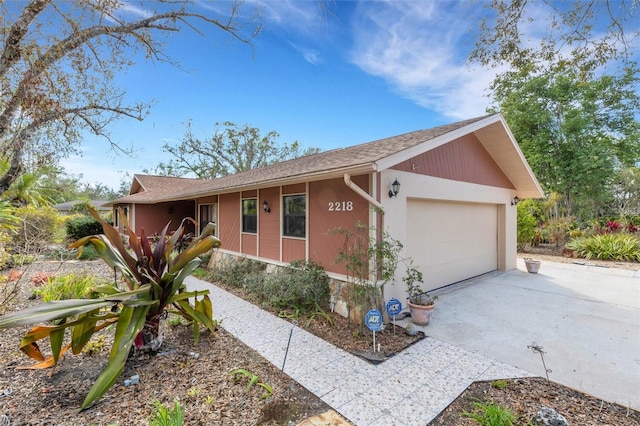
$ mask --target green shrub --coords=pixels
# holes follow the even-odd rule
[[[44,302],[57,300],[78,299],[86,298],[95,286],[103,284],[109,284],[108,280],[83,273],[72,272],[67,275],[49,278],[44,284],[35,290],[35,294],[42,297]]]
[[[551,219],[544,223],[539,229],[543,241],[553,243],[558,248],[563,246],[568,236],[570,231],[576,227],[574,218],[570,217],[560,217],[562,218]]]
[[[153,416],[149,420],[149,426],[182,426],[184,421],[183,418],[183,410],[177,398],[174,402],[174,407],[170,409],[166,408],[160,401],[155,401],[156,410]]]
[[[6,245],[11,239],[9,235],[5,233],[0,233],[0,270],[5,269],[3,268],[11,266],[12,256],[5,248]]]
[[[509,410],[492,402],[488,403],[474,402],[473,406],[474,412],[465,412],[460,415],[474,420],[479,424],[483,426],[509,426],[513,425],[516,419],[514,414]]]
[[[304,312],[313,311],[317,305],[323,305],[328,301],[329,291],[329,279],[324,270],[321,266],[313,262],[295,261],[288,266],[266,277],[262,290],[269,304],[277,308],[290,308]]]
[[[245,258],[239,259],[234,259],[218,262],[211,272],[209,277],[214,281],[221,282],[234,287],[240,288],[253,287],[249,282],[260,281],[264,274],[266,264],[261,262]]]
[[[83,260],[95,260],[99,258],[99,255],[93,245],[86,245],[88,246],[84,246],[82,251],[79,256],[78,259]]]
[[[592,259],[630,261],[640,262],[640,238],[630,234],[616,233],[597,235],[589,237],[576,238],[568,243],[567,247],[578,252],[579,257],[588,259]]]
[[[65,226],[67,238],[71,241],[76,241],[81,238],[88,236],[102,234],[103,231],[102,226],[97,220],[90,216],[83,216],[66,221]]]
[[[517,204],[517,245],[519,250],[524,248],[527,245],[532,244],[533,239],[536,234],[537,220],[532,209],[532,200],[524,200]]]
[[[193,273],[192,275],[196,278],[207,280],[210,276],[210,273],[206,268],[202,267],[198,267]]]
[[[70,208],[69,211],[72,213],[85,215],[89,215],[89,208],[91,208],[96,209],[94,208],[96,207],[91,204],[90,200],[81,200],[83,201],[78,201],[73,204]]]
[[[276,308],[283,309],[292,309],[301,312],[315,311],[319,305],[326,305],[329,294],[329,279],[321,265],[312,262],[296,261],[272,274],[266,274],[266,263],[244,258],[239,258],[217,263],[208,275],[208,279],[238,288],[241,288],[250,293],[259,301]]]

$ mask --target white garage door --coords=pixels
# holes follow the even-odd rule
[[[407,211],[407,253],[414,259],[414,263],[420,267],[424,277],[425,289],[430,290],[441,287],[497,269],[497,206],[492,204],[460,203],[426,200],[408,200]]]

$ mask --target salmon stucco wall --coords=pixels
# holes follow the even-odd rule
[[[335,228],[341,228],[353,230],[357,221],[369,226],[369,203],[346,185],[343,179],[334,179],[309,183],[309,210],[308,214],[309,228],[309,257],[324,267],[326,271],[346,275],[347,271],[344,265],[336,263],[339,248],[343,246],[345,235],[335,234]],[[352,177],[352,181],[365,191],[370,192],[369,175],[361,175]]]
[[[183,201],[179,202],[162,203],[153,205],[139,204],[135,205],[135,232],[139,234],[143,225],[146,236],[161,233],[167,223],[171,222],[169,226],[169,232],[176,230],[184,218],[195,218],[195,201]],[[195,232],[195,228],[191,222],[185,222],[185,232],[190,233]]]
[[[259,241],[259,249],[258,256],[272,260],[279,261],[280,257],[281,229],[280,225],[281,211],[279,188],[260,189],[258,203],[259,207],[258,211]],[[270,211],[265,212],[262,207],[262,203],[266,201],[268,203]]]
[[[219,196],[219,216],[218,221],[219,233],[219,237],[222,243],[221,249],[232,251],[240,252],[240,224],[241,210],[240,193],[233,193],[231,194],[223,194]]]
[[[292,262],[296,260],[304,260],[306,257],[306,243],[304,239],[300,239],[284,237],[282,240],[283,249],[282,250],[282,261],[288,263]]]
[[[242,253],[248,255],[253,256],[257,256],[257,234],[242,233],[241,237],[242,245]]]
[[[447,179],[496,187],[514,189],[513,185],[474,134],[468,134],[451,142],[395,165],[392,169],[395,170]]]

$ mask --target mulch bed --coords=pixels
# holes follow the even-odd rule
[[[31,365],[36,363],[18,350],[20,339],[29,327],[5,330],[0,333],[0,391],[11,389],[11,394],[0,399],[0,415],[6,415],[12,425],[148,425],[148,419],[155,412],[154,401],[159,401],[168,407],[173,406],[174,400],[179,400],[185,414],[185,425],[263,425],[294,425],[313,415],[327,411],[330,407],[248,347],[221,328],[212,336],[208,331],[202,333],[200,342],[194,345],[192,327],[185,325],[170,326],[165,320],[162,327],[164,342],[158,355],[131,356],[122,376],[106,395],[90,408],[82,412],[78,410],[86,394],[106,363],[113,331],[105,328],[104,346],[96,345],[94,354],[64,355],[55,369],[41,370],[16,370],[17,366]],[[30,266],[18,283],[18,297],[7,307],[10,312],[38,302],[29,298],[33,288],[31,278],[37,271],[63,275],[73,270],[111,277],[111,271],[101,262],[40,262]],[[258,383],[248,388],[249,379],[241,375],[235,376],[229,373],[238,367],[258,376]],[[124,380],[135,374],[139,376],[141,383],[124,387]],[[273,388],[273,395],[263,399],[266,389],[258,384],[263,383]]]
[[[27,328],[1,331],[0,336],[0,391],[11,387],[13,394],[0,399],[0,415],[6,414],[13,425],[146,425],[154,410],[153,402],[157,400],[168,406],[178,399],[185,412],[185,424],[264,425],[296,425],[303,419],[328,410],[328,406],[248,347],[220,328],[214,335],[203,333],[199,344],[193,344],[192,329],[186,325],[170,326],[166,322],[163,326],[165,342],[157,356],[130,357],[122,377],[98,403],[81,413],[77,411],[88,390],[106,362],[111,331],[105,330],[105,346],[93,354],[65,355],[55,370],[38,371],[16,370],[15,366],[31,364],[31,360],[18,351],[18,343]],[[519,417],[517,425],[526,425],[529,418],[544,405],[554,408],[568,419],[570,425],[640,425],[640,414],[636,411],[603,401],[557,384],[535,378],[508,380],[505,388],[498,388],[487,382],[474,383],[430,424],[437,425],[473,425],[473,421],[459,414],[473,410],[473,401],[494,402],[510,409]],[[372,339],[371,332],[336,314],[330,314],[334,322],[333,328],[325,319],[317,317],[309,323],[308,331],[352,353],[371,351]],[[33,286],[30,278],[37,272],[64,274],[72,270],[83,270],[111,278],[112,272],[100,261],[88,262],[39,262],[29,267],[19,283],[17,298],[2,308],[9,312],[37,302],[29,299]],[[411,337],[399,331],[394,335],[389,325],[384,332],[376,335],[385,356],[391,356],[424,336]],[[256,385],[247,390],[248,379],[240,377],[237,382],[229,372],[236,368],[242,368],[258,376],[259,381],[273,387],[273,395],[263,399],[264,388]],[[124,386],[123,381],[136,373],[141,378],[138,385]],[[301,327],[306,325],[307,318],[298,318]],[[241,296],[248,297],[237,290],[228,289]]]
[[[475,421],[463,415],[465,413],[474,412],[474,402],[481,402],[486,404],[493,403],[510,410],[516,417],[514,425],[521,426],[531,425],[530,421],[543,406],[552,408],[565,417],[571,426],[635,426],[640,425],[640,412],[607,402],[542,378],[527,378],[490,382],[476,382],[469,386],[466,391],[429,424],[435,426],[453,426],[478,425]]]

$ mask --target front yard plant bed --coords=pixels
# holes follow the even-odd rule
[[[573,426],[635,426],[640,425],[640,412],[615,404],[609,403],[553,382],[548,382],[543,378],[524,378],[498,381],[475,382],[431,422],[429,426],[468,426],[477,425],[477,422],[463,415],[474,411],[474,403],[494,404],[511,411],[515,416],[514,426],[526,426],[533,425],[530,421],[539,409],[545,406],[552,408],[566,418],[569,424]]]
[[[5,415],[13,425],[63,425],[67,426],[112,425],[149,425],[148,420],[156,410],[155,402],[159,401],[166,407],[171,407],[177,399],[184,410],[184,425],[295,425],[306,418],[331,409],[325,403],[220,327],[214,333],[202,332],[200,342],[195,346],[192,327],[187,325],[170,325],[170,321],[163,321],[162,328],[164,343],[157,353],[129,357],[123,374],[116,383],[96,404],[81,412],[79,410],[85,396],[106,363],[114,329],[105,328],[102,338],[87,346],[92,350],[78,355],[65,354],[54,369],[38,370],[16,370],[18,366],[33,365],[33,361],[18,350],[20,339],[29,327],[4,330],[0,334],[0,392],[11,388],[11,394],[0,399],[0,416]],[[40,301],[30,298],[34,287],[31,279],[36,272],[58,275],[84,271],[109,278],[114,274],[102,261],[38,262],[29,266],[19,283],[18,297],[11,303],[7,312],[18,310]],[[273,388],[273,394],[264,399],[265,389],[256,385],[247,390],[247,380],[229,373],[238,367],[258,376],[259,381]],[[139,384],[125,386],[124,381],[134,375],[139,375]],[[48,352],[50,348],[42,346],[43,352]]]
[[[26,329],[8,329],[0,333],[0,392],[10,388],[13,393],[0,399],[0,416],[6,415],[13,425],[147,425],[158,400],[168,408],[178,399],[185,413],[185,424],[259,425],[295,425],[310,416],[330,410],[328,406],[259,355],[219,327],[215,333],[203,332],[199,344],[194,345],[191,327],[186,325],[170,325],[171,320],[163,322],[164,343],[157,354],[130,357],[121,378],[96,404],[82,412],[78,410],[88,390],[105,365],[113,331],[105,328],[102,340],[97,339],[87,352],[77,356],[66,354],[54,370],[16,370],[17,366],[33,364],[31,360],[18,350],[19,342]],[[516,379],[505,381],[505,386],[493,386],[493,382],[474,383],[430,424],[433,425],[474,425],[474,421],[460,414],[473,410],[473,401],[494,402],[511,410],[518,418],[516,425],[526,425],[528,418],[545,404],[565,416],[571,425],[598,426],[605,425],[628,426],[640,424],[640,413],[606,402],[543,379]],[[84,271],[111,279],[113,272],[101,261],[38,262],[29,266],[21,280],[17,297],[6,306],[8,313],[38,302],[30,299],[34,288],[32,278],[37,273],[58,275]],[[350,352],[371,350],[371,337],[363,334],[358,326],[337,315],[333,316],[334,328],[321,318],[314,318],[308,329],[315,334]],[[238,368],[246,370],[273,389],[273,394],[265,399],[263,387],[254,386],[247,390],[247,380],[237,380],[230,372]],[[377,333],[376,341],[393,352],[407,346],[413,340],[397,328],[397,345],[379,340],[384,335],[393,335],[390,325],[384,333]],[[137,385],[124,386],[124,380],[138,374],[140,381]],[[300,318],[299,322],[303,328],[306,320]],[[9,275],[12,271],[2,271],[2,275]]]
[[[373,363],[379,363],[389,358],[418,341],[426,337],[424,333],[420,332],[413,336],[408,335],[402,327],[396,326],[396,333],[393,332],[393,324],[387,324],[385,330],[381,332],[376,332],[376,346],[380,344],[380,351],[373,354],[373,332],[363,325],[333,312],[326,312],[327,316],[331,319],[331,323],[325,318],[319,315],[314,317],[301,313],[295,316],[293,312],[285,310],[279,310],[260,304],[252,293],[247,292],[240,288],[212,281],[213,284],[276,315],[286,318],[296,319],[300,327],[330,343],[346,351],[361,357]]]

